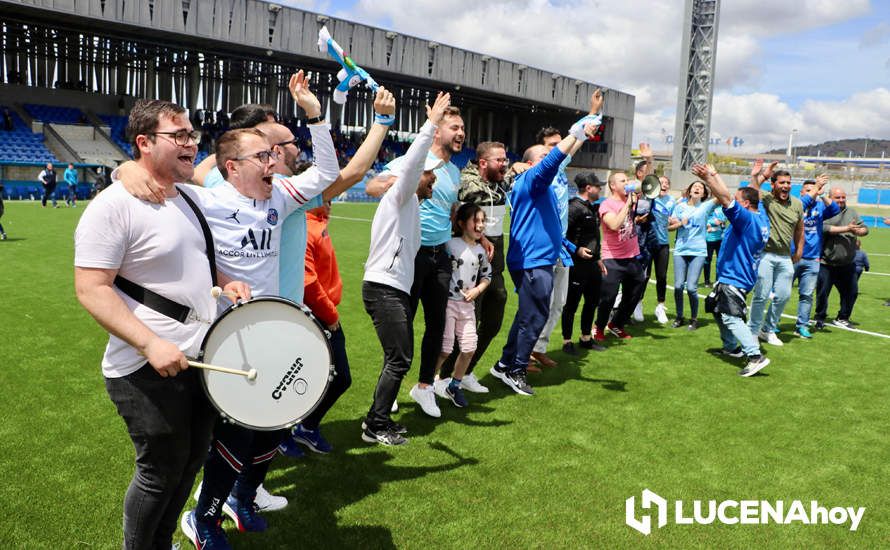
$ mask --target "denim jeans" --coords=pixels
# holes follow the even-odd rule
[[[742,318],[733,316],[723,313],[715,313],[714,316],[719,329],[722,342],[722,346],[724,350],[731,351],[740,345],[744,354],[748,357],[759,355],[760,351],[759,345],[756,338],[752,333]]]
[[[126,425],[135,449],[136,470],[124,497],[123,547],[127,549],[170,548],[180,514],[189,496],[196,475],[206,458],[213,428],[218,415],[211,406],[201,386],[198,369],[189,369],[173,377],[162,378],[151,365],[147,364],[138,370],[122,378],[106,378],[105,383],[108,394]]]
[[[820,267],[820,263],[818,259],[802,259],[795,265],[794,278],[798,279],[799,293],[799,300],[796,325],[797,328],[806,327],[810,321],[814,298]],[[771,304],[770,308],[772,312],[773,307]]]
[[[749,327],[755,338],[760,331],[770,332],[775,330],[785,306],[790,297],[794,270],[794,266],[789,256],[770,253],[765,253],[761,259],[758,269],[757,281],[753,291],[753,297],[750,309]],[[767,310],[766,303],[773,292],[772,307],[766,316]]]
[[[518,292],[518,308],[511,327],[506,344],[503,349],[500,363],[514,371],[525,371],[531,354],[539,336],[548,318],[550,301],[553,285],[553,266],[543,267],[509,272]]]
[[[699,278],[706,259],[705,256],[685,256],[674,255],[674,293],[677,318],[683,318],[683,310],[684,306],[683,295],[684,289],[688,296],[690,303],[690,319],[697,319],[698,307],[699,301],[697,291]]]
[[[390,410],[399,390],[403,378],[410,368],[413,359],[414,343],[411,304],[410,296],[405,292],[386,285],[365,281],[362,287],[362,293],[365,310],[370,315],[384,354],[382,370],[377,382],[372,405],[366,418],[368,426],[375,430],[386,427],[390,421]],[[441,343],[441,333],[439,337]]]

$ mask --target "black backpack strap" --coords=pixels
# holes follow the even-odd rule
[[[215,247],[212,235],[209,227],[205,218],[200,210],[191,198],[177,185],[177,189],[185,201],[190,207],[198,220],[204,234],[206,248],[206,252],[211,274],[212,282],[213,286],[218,286],[215,256]]]
[[[114,284],[125,294],[134,300],[150,308],[155,311],[175,320],[181,323],[185,323],[188,319],[191,312],[190,308],[156,293],[119,275],[115,277]]]

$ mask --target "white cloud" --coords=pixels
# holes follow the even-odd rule
[[[651,0],[644,4],[622,0],[578,0],[571,3],[554,0],[453,0],[445,3],[440,0],[357,0],[350,12],[338,14],[349,19],[375,25],[601,84],[636,95],[635,139],[659,139],[663,129],[673,135],[678,79],[684,2],[680,0]],[[820,28],[869,13],[869,0],[800,0],[792,3],[773,0],[735,0],[722,2],[717,53],[717,76],[712,128],[716,135],[742,135],[751,150],[779,146],[793,125],[801,129],[800,139],[811,141],[856,134],[858,127],[838,124],[835,132],[827,121],[817,120],[818,106],[814,101],[795,111],[778,95],[763,93],[738,94],[738,88],[757,91],[764,74],[761,66],[771,53],[761,51],[764,39]],[[878,24],[869,40],[882,40],[884,28]],[[859,106],[858,95],[842,103],[852,110]],[[319,4],[310,0],[295,0],[295,4]],[[870,135],[883,133],[875,127]]]

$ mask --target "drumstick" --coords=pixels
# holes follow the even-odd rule
[[[191,360],[188,360],[189,366],[209,370],[225,373],[245,376],[250,381],[255,380],[257,376],[257,372],[256,369],[252,368],[246,371],[208,364]]]
[[[211,290],[211,294],[213,297],[218,299],[221,296],[225,296],[230,298],[234,300],[238,298],[237,292],[229,291],[225,291],[221,288],[215,285]]]

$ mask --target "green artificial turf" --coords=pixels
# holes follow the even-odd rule
[[[515,395],[486,372],[498,355],[516,306],[511,293],[504,328],[480,365],[479,376],[493,391],[486,395],[468,394],[472,406],[461,411],[440,400],[442,419],[426,418],[406,394],[418,375],[416,364],[403,383],[397,420],[409,428],[410,444],[397,449],[361,443],[359,421],[369,405],[383,355],[360,297],[361,266],[366,258],[373,205],[337,204],[331,228],[345,286],[341,309],[354,384],[323,421],[322,431],[336,448],[332,455],[276,459],[265,486],[291,500],[286,510],[267,514],[271,530],[260,534],[239,534],[227,523],[230,541],[236,548],[609,548],[633,546],[690,548],[829,547],[877,548],[890,546],[890,435],[889,340],[829,327],[807,342],[792,336],[793,320],[782,320],[783,348],[765,347],[773,364],[751,380],[736,376],[740,362],[715,356],[720,343],[713,320],[704,316],[698,332],[662,327],[653,321],[654,286],[646,292],[646,323],[630,327],[633,342],[609,341],[609,351],[572,358],[561,353],[558,334],[550,343],[559,367],[529,377],[537,393],[533,398]],[[121,501],[133,469],[133,449],[123,425],[105,391],[99,363],[107,335],[76,302],[72,285],[73,231],[85,203],[78,209],[44,209],[35,203],[8,202],[2,222],[10,239],[0,243],[0,331],[4,422],[0,423],[0,513],[0,548],[116,548],[121,540]],[[646,488],[670,500],[817,500],[825,506],[864,506],[867,510],[857,532],[836,525],[668,525],[646,537],[625,525],[625,500]],[[890,335],[890,276],[864,275],[853,318],[865,329]],[[890,230],[875,230],[862,242],[871,256],[872,271],[890,274]],[[785,313],[796,311],[796,289]],[[829,314],[836,312],[837,296],[833,295]]]

